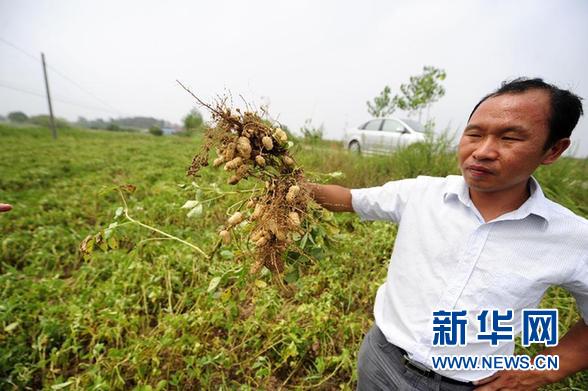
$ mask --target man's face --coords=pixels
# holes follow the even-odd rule
[[[487,99],[474,112],[460,140],[458,152],[459,164],[464,178],[471,191],[484,192],[518,191],[526,185],[529,177],[540,164],[551,163],[550,150],[545,151],[544,146],[548,136],[548,123],[550,107],[550,97],[547,92],[540,90],[530,90],[523,93],[501,95]]]

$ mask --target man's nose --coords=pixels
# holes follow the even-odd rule
[[[482,141],[477,147],[472,156],[477,160],[484,160],[488,159],[493,160],[498,157],[498,148],[497,141],[492,137],[485,137]]]

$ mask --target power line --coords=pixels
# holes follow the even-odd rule
[[[113,112],[121,116],[130,116],[115,108],[106,102],[102,100],[69,77],[51,65],[47,65],[52,71],[65,80],[69,82],[104,106],[110,108],[109,112]],[[0,36],[0,41],[25,55],[33,60],[38,63],[42,63],[38,58],[27,51],[1,37]]]
[[[75,106],[86,109],[111,113],[120,114],[111,110],[107,110],[103,108],[94,107],[81,104],[58,98],[54,98],[55,101],[65,104]],[[44,99],[46,97],[43,94],[29,90],[13,86],[7,85],[1,82],[0,83],[0,87],[3,88],[12,90],[27,94],[36,96]]]
[[[89,96],[96,100],[98,102],[105,106],[110,108],[112,111],[116,112],[120,115],[124,114],[109,104],[97,97],[93,94],[90,92],[86,90],[76,82],[56,69],[54,66],[50,65],[47,66],[55,73],[64,79],[68,81],[78,88],[79,89],[84,92]]]
[[[12,86],[6,85],[0,82],[0,87],[13,90],[32,95],[38,96],[44,98],[44,95],[41,94],[37,92],[35,92]]]
[[[42,94],[36,90],[27,89],[26,87],[23,87],[8,81],[0,79],[0,87],[5,87],[5,88],[34,95],[46,97]],[[66,101],[68,100],[67,97],[59,96],[61,95],[56,95],[57,99],[57,100]],[[77,104],[82,106],[82,103]],[[103,110],[103,108],[100,109]]]
[[[17,46],[1,37],[0,36],[0,41],[1,41],[7,45],[18,51],[34,60],[34,61],[39,62],[41,61],[35,56],[29,53],[23,49]]]

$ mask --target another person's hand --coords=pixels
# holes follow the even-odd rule
[[[6,212],[11,210],[12,208],[13,207],[9,204],[6,204],[0,203],[0,212]]]

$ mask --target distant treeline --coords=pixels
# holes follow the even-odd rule
[[[113,118],[106,120],[100,118],[92,120],[89,120],[83,117],[78,117],[76,125],[80,127],[95,129],[120,130],[129,129],[133,129],[137,130],[142,129],[147,129],[155,127],[160,128],[174,128],[177,126],[165,120],[149,117],[144,117],[139,116],[135,117],[123,117],[115,119]]]
[[[0,115],[0,121],[7,121],[15,123],[25,123],[32,124],[40,126],[50,126],[50,119],[48,115],[41,115],[27,116],[25,113],[18,111],[14,112],[10,112],[6,117]],[[62,118],[57,117],[54,118],[55,124],[58,128],[66,128],[72,126],[67,120]]]
[[[168,128],[180,131],[180,127],[164,120],[151,117],[144,117],[140,116],[103,119],[99,118],[91,120],[80,116],[77,121],[72,123],[62,118],[55,118],[56,126],[62,128],[74,126],[83,128],[100,129],[115,131],[137,131],[157,128],[158,129]],[[20,111],[11,112],[5,117],[0,115],[0,121],[8,121],[16,123],[28,123],[43,126],[50,126],[49,115],[41,115],[29,116]]]

